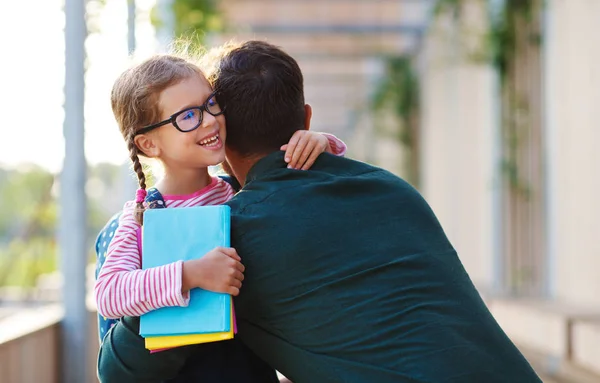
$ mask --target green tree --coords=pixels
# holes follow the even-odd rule
[[[224,28],[223,19],[219,10],[217,0],[173,0],[172,10],[174,18],[174,34],[177,39],[182,38],[192,42],[199,47],[203,44],[205,35],[208,32],[220,31]],[[155,8],[152,16],[153,24],[157,27],[164,27],[163,17],[158,12],[159,8]]]
[[[386,59],[385,73],[375,90],[371,101],[377,130],[394,138],[401,144],[406,152],[404,175],[407,181],[418,188],[419,183],[419,154],[417,150],[418,138],[419,81],[411,58],[407,56],[401,57],[390,57]]]
[[[16,170],[0,169],[0,207],[3,213],[0,217],[0,286],[34,286],[39,275],[57,270],[58,247],[56,239],[59,209],[55,191],[57,191],[56,176],[38,166],[28,166]],[[101,188],[101,192],[88,196],[88,224],[87,239],[90,246],[88,256],[91,262],[94,256],[92,244],[98,232],[114,211],[108,211],[103,206],[108,198],[114,198],[114,191],[119,189],[120,168],[114,165],[102,164],[91,168],[87,171],[91,179],[95,179],[97,187]]]
[[[55,249],[54,236],[57,210],[52,193],[54,181],[54,176],[41,168],[33,166],[11,171],[3,171],[3,182],[0,188],[0,208],[3,212],[0,221],[0,235],[2,239],[0,247],[0,285],[31,285],[32,281],[36,276],[38,268],[45,264],[48,272],[54,269]]]

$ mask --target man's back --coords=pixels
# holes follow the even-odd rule
[[[430,208],[415,190],[399,178],[381,169],[347,159],[322,154],[310,172],[286,170],[282,153],[274,153],[258,162],[250,172],[246,186],[230,203],[232,210],[232,242],[246,266],[246,280],[236,303],[241,338],[259,355],[295,382],[540,382],[534,372],[498,326],[481,300]]]

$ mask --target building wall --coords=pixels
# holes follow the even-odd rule
[[[542,101],[544,108],[543,134],[545,147],[547,242],[549,297],[579,306],[598,306],[600,286],[600,243],[597,239],[600,222],[600,199],[597,192],[600,186],[600,152],[597,148],[600,138],[598,123],[600,116],[600,45],[590,43],[600,28],[600,2],[581,0],[547,0],[543,45],[544,95]],[[499,99],[496,94],[494,75],[491,69],[466,59],[456,32],[449,21],[439,18],[432,23],[421,50],[420,66],[423,89],[422,102],[422,190],[438,215],[474,280],[484,285],[491,285],[499,272],[496,261],[502,245],[497,227],[502,215],[495,202],[498,195],[499,160],[497,154],[499,144],[498,127]]]
[[[461,50],[459,33],[448,20],[441,17],[434,20],[424,41],[420,55],[420,74],[422,85],[422,135],[421,139],[422,191],[436,213],[471,277],[478,286],[487,289],[494,286],[494,198],[496,190],[494,172],[496,166],[494,140],[496,107],[494,103],[494,76],[491,68],[468,59],[467,54]],[[477,12],[466,14],[479,20]]]
[[[600,151],[597,146],[600,141],[600,46],[597,40],[600,30],[600,2],[584,0],[550,0],[548,4],[545,62],[546,68],[546,121],[548,185],[549,196],[549,245],[551,261],[551,290],[557,299],[578,305],[599,307],[600,303],[600,241],[598,237],[600,226],[600,199],[597,194],[600,187]]]
[[[600,374],[600,273],[600,242],[597,237],[600,226],[600,170],[600,128],[600,47],[597,43],[600,15],[600,2],[584,0],[547,0],[545,9],[542,42],[542,98],[542,113],[542,137],[545,180],[544,192],[545,258],[547,262],[543,265],[548,294],[540,299],[521,299],[486,296],[486,301],[497,320],[515,343],[540,351],[554,361],[569,363]],[[420,53],[420,66],[423,89],[422,100],[422,139],[421,144],[423,192],[440,219],[472,278],[480,288],[498,285],[502,281],[503,245],[501,225],[505,213],[500,202],[499,132],[500,102],[492,69],[462,59],[453,23],[442,17],[432,21]],[[525,229],[521,235],[529,235]]]

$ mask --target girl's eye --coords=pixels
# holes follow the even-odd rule
[[[213,106],[217,105],[216,99],[213,97],[208,100],[208,106]]]
[[[182,117],[186,120],[194,117],[194,113],[195,114],[193,110],[190,110],[185,113],[184,112],[184,117]]]

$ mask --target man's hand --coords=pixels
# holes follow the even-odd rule
[[[243,273],[245,269],[241,263],[241,259],[234,248],[228,248],[218,247],[209,252],[201,258],[187,261],[183,263],[182,293],[185,293],[191,289],[197,287],[216,292],[227,293],[236,296],[239,294],[244,278]]]
[[[331,152],[329,141],[325,136],[319,133],[303,130],[299,130],[294,133],[288,144],[282,146],[280,149],[286,152],[285,155],[285,160],[288,164],[288,168],[291,168],[299,170],[308,170],[314,163],[320,154],[326,151]]]

